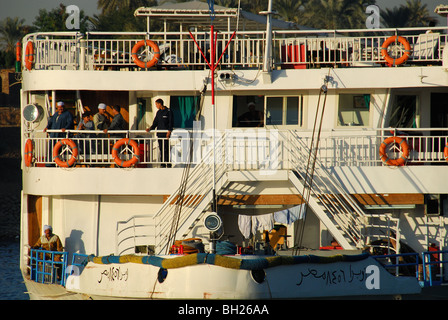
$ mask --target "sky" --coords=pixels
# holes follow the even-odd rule
[[[97,6],[97,0],[0,0],[0,20],[1,20],[7,17],[19,17],[25,19],[25,24],[32,24],[35,18],[38,14],[41,8],[49,10],[56,8],[61,3],[67,6],[70,5],[74,5],[78,6],[80,10],[84,10],[85,14],[89,16],[99,13]],[[447,26],[447,19],[439,16],[433,12],[435,7],[440,4],[448,4],[448,0],[422,0],[422,4],[427,4],[427,8],[432,15],[439,18],[439,26]],[[376,3],[381,9],[392,8],[406,2],[405,0],[377,0]]]

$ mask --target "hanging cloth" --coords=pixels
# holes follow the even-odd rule
[[[250,238],[251,230],[251,216],[243,215],[239,215],[238,218],[238,223],[240,232],[241,232],[245,239],[249,239]]]
[[[274,214],[274,218],[275,222],[281,223],[289,225],[296,221],[296,220],[303,219],[305,212],[306,208],[305,204],[303,204],[287,209],[275,212]]]
[[[264,214],[266,215],[262,215],[252,216],[252,233],[255,234],[258,230],[265,231],[263,230],[271,231],[274,227],[274,218],[273,214]]]

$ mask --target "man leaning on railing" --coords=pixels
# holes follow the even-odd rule
[[[33,247],[33,249],[40,249],[48,251],[55,251],[62,252],[63,248],[62,243],[60,239],[57,235],[53,233],[52,227],[48,225],[44,225],[44,234],[41,236]],[[61,255],[56,255],[54,260],[57,261],[61,261]]]

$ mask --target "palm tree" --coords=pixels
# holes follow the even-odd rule
[[[421,0],[406,0],[406,6],[409,10],[409,18],[408,27],[417,27],[428,26],[429,23],[432,22],[436,23],[436,19],[430,16],[427,6],[427,4],[422,5]]]
[[[12,18],[8,17],[0,22],[0,41],[3,45],[6,52],[14,52],[16,44],[22,37],[26,34],[30,27],[24,25],[25,20],[18,17]]]
[[[398,7],[394,7],[393,9],[387,9],[381,13],[381,17],[383,21],[384,26],[391,28],[406,27],[415,27],[428,26],[430,23],[437,24],[437,20],[429,15],[429,12],[426,4],[422,5],[421,0],[407,0],[405,5],[403,4]]]
[[[300,24],[303,23],[302,19],[304,10],[304,6],[308,0],[278,0],[274,2],[273,7],[274,10],[277,11],[281,19],[287,21],[295,22]]]
[[[305,5],[303,16],[303,22],[300,24],[320,29],[337,29],[360,28],[364,28],[366,17],[365,8],[370,4],[375,4],[375,0],[368,1],[370,2],[365,4],[365,0],[310,0]]]

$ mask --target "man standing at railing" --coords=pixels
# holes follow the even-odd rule
[[[109,121],[106,115],[106,104],[102,103],[101,102],[98,106],[98,114],[97,112],[94,116],[93,122],[94,120],[94,126],[95,130],[104,130],[108,128],[109,122]]]
[[[57,235],[53,233],[52,227],[48,225],[44,225],[44,234],[41,236],[33,247],[35,249],[41,249],[49,251],[57,251],[62,252],[63,248],[62,243],[60,239]]]
[[[48,225],[44,225],[44,234],[41,236],[33,247],[33,249],[39,249],[49,251],[53,251],[62,252],[64,248],[63,249],[62,243],[60,239],[57,235],[53,233],[52,227]],[[56,270],[56,274],[59,280],[61,276],[61,269],[59,264],[55,266]],[[60,254],[54,254],[54,261],[59,262],[63,261]],[[44,260],[51,259],[51,254],[46,254]]]
[[[64,132],[68,129],[74,129],[74,122],[73,115],[67,110],[65,110],[64,102],[58,101],[56,108],[56,113],[50,118],[46,127],[43,131],[45,132],[48,130],[60,130],[63,132],[50,132],[49,134],[50,138],[66,138],[66,133]],[[56,143],[57,143],[57,139],[50,139],[49,143],[48,156],[49,160],[53,161],[52,157],[53,149]],[[51,167],[55,164],[48,164],[46,165]]]
[[[159,130],[168,131],[166,132],[157,133],[159,147],[162,167],[171,167],[171,164],[167,164],[169,161],[169,140],[174,124],[174,119],[172,111],[164,105],[163,99],[157,99],[155,103],[158,110],[154,119],[153,123],[150,128],[146,129],[147,132],[156,128]]]
[[[65,131],[68,129],[74,129],[74,124],[73,115],[67,110],[65,110],[64,102],[60,101],[57,103],[56,110],[57,111],[49,120],[47,126],[44,130],[45,133],[48,130],[57,130],[59,129],[63,132],[49,132],[50,138],[65,138]]]
[[[112,107],[113,119],[109,127],[109,128],[103,130],[105,134],[109,131],[118,130],[127,130],[128,128],[127,122],[124,119],[121,113],[120,114],[121,108],[121,107],[117,105],[116,105]],[[122,134],[111,134],[111,136],[122,137],[126,136],[125,135],[121,133]]]

